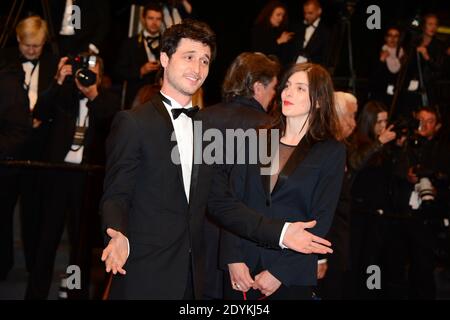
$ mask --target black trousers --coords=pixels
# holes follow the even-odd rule
[[[413,216],[409,218],[388,220],[388,227],[387,238],[389,245],[387,248],[387,254],[384,266],[384,283],[381,285],[385,287],[386,294],[386,298],[393,299],[436,299],[436,291],[434,275],[435,259],[433,250],[434,246],[432,231],[430,229],[427,221],[417,216]]]
[[[0,228],[0,277],[5,278],[12,267],[14,262],[13,225],[13,218],[16,204],[19,200],[20,212],[21,236],[25,258],[27,271],[31,272],[35,259],[37,248],[37,240],[42,218],[42,196],[41,171],[33,169],[24,168],[20,170],[13,169],[15,173],[1,177],[0,188],[0,213],[2,220]]]
[[[13,265],[14,261],[13,238],[13,214],[17,198],[18,180],[18,174],[6,174],[1,176],[0,177],[1,180],[0,185],[0,213],[1,217],[0,230],[0,280],[4,280],[11,269]]]
[[[351,221],[351,226],[350,230],[351,234],[350,249],[351,249],[350,256],[351,259],[350,274],[347,293],[347,298],[354,299],[372,300],[381,298],[381,294],[380,290],[369,290],[366,283],[368,278],[367,268],[372,265],[380,266],[382,269],[382,264],[384,252],[384,247],[386,243],[385,235],[385,223],[384,218],[378,215],[370,213],[357,212],[352,212]]]
[[[59,244],[67,221],[70,245],[70,264],[78,265],[81,269],[81,290],[72,290],[68,291],[69,298],[88,298],[90,269],[91,247],[91,236],[92,232],[100,233],[100,228],[98,222],[98,197],[93,195],[98,193],[98,187],[87,181],[88,177],[87,172],[52,172],[47,175],[46,180],[44,200],[43,204],[44,212],[44,217],[40,231],[36,260],[28,281],[25,299],[47,299],[53,275],[54,263]]]
[[[328,268],[326,274],[324,278],[318,281],[317,292],[318,297],[324,300],[340,300],[344,299],[345,295],[344,291],[345,289],[345,277],[346,273],[344,269],[338,264],[336,260],[328,259]]]

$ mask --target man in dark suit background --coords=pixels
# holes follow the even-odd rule
[[[209,65],[215,55],[215,35],[205,23],[187,20],[168,29],[163,35],[160,58],[164,71],[161,94],[154,96],[151,101],[130,111],[120,112],[115,119],[107,146],[107,163],[104,192],[101,208],[104,229],[110,238],[102,256],[107,272],[114,272],[110,298],[121,299],[198,299],[202,297],[204,270],[204,214],[208,203],[210,213],[219,223],[243,236],[258,241],[264,246],[278,248],[283,245],[306,253],[317,252],[330,252],[327,241],[312,235],[304,229],[305,224],[300,222],[289,224],[265,219],[234,199],[228,187],[228,175],[226,170],[217,170],[215,166],[192,161],[202,154],[201,137],[194,135],[191,117],[196,110],[192,106],[192,96],[203,83],[209,73]]]
[[[156,76],[160,68],[159,59],[161,35],[161,29],[163,14],[161,7],[157,4],[151,3],[144,7],[141,18],[143,29],[140,33],[125,41],[122,46],[117,60],[115,66],[115,72],[120,80],[127,81],[125,100],[125,108],[130,108],[136,95],[141,87],[147,84],[152,84],[158,80]]]
[[[20,158],[21,152],[32,128],[31,119],[28,107],[28,98],[21,85],[21,81],[23,77],[19,71],[15,69],[0,65],[0,160],[12,160]],[[13,245],[13,213],[17,198],[15,197],[18,183],[18,170],[1,166],[0,169],[0,212],[2,221],[0,225],[0,281],[4,281],[13,265],[14,258]]]
[[[46,21],[38,16],[30,16],[19,22],[16,28],[18,46],[5,49],[0,54],[0,65],[4,65],[17,73],[16,83],[5,83],[3,89],[21,87],[27,98],[27,105],[28,113],[31,117],[37,105],[41,103],[42,97],[46,95],[56,72],[58,58],[45,48],[48,30]],[[9,184],[8,193],[9,199],[1,202],[5,205],[2,212],[12,218],[14,211],[14,205],[20,198],[21,233],[24,249],[27,271],[31,272],[36,252],[36,241],[42,216],[41,199],[41,184],[39,171],[28,168],[23,168],[19,170],[9,170],[16,173],[14,181]],[[48,133],[48,126],[33,115],[33,128],[23,145],[22,153],[15,159],[41,161]],[[12,235],[12,224],[6,223],[11,219],[6,219],[3,226],[11,229],[7,233]],[[2,252],[9,252],[12,248],[12,241],[8,244],[11,248],[5,249],[6,243],[2,242]],[[12,265],[12,260],[6,259],[1,259],[2,263]]]
[[[206,127],[219,129],[225,137],[226,129],[256,129],[268,125],[274,120],[267,114],[276,91],[277,77],[280,70],[279,62],[269,59],[266,55],[259,53],[244,52],[237,56],[228,69],[222,88],[223,101],[217,104],[204,109],[199,115]],[[205,299],[223,299],[223,272],[219,267],[218,258],[220,232],[229,232],[219,228],[212,220],[208,218],[205,225],[206,253],[207,257],[206,264]],[[234,155],[238,154],[235,149]],[[227,154],[225,149],[223,155]],[[223,159],[224,164],[226,159]]]
[[[330,45],[330,30],[324,23],[321,18],[322,10],[319,0],[307,0],[303,6],[304,16],[304,21],[297,24],[294,28],[295,35],[293,39],[290,43],[289,56],[289,62],[293,63],[312,62],[327,66],[328,62],[328,48]]]

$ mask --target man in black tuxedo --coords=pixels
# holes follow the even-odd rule
[[[17,159],[38,161],[42,159],[44,146],[48,135],[48,125],[39,120],[33,112],[47,93],[57,68],[57,58],[52,53],[45,49],[47,34],[47,23],[38,16],[29,16],[18,23],[16,30],[18,46],[6,49],[0,53],[0,63],[15,71],[18,76],[15,84],[9,83],[4,85],[8,87],[21,87],[27,98],[28,115],[33,115],[33,131],[28,135],[23,147],[23,151]],[[36,252],[36,240],[39,231],[38,227],[42,215],[41,202],[41,187],[39,171],[28,168],[16,170],[15,181],[9,185],[8,194],[10,198],[0,205],[6,204],[1,211],[12,218],[14,211],[14,205],[20,198],[20,207],[22,235],[27,271],[31,272]],[[9,252],[13,246],[12,239],[7,243],[2,242],[2,252]],[[12,265],[12,259],[0,259],[2,263]],[[12,233],[12,225],[5,222],[4,227],[11,229],[8,233]],[[11,247],[7,249],[3,246]]]
[[[330,45],[330,37],[331,33],[329,28],[324,23],[321,18],[322,10],[320,3],[316,0],[307,0],[303,6],[304,14],[304,20],[296,26],[294,28],[295,35],[293,39],[290,43],[289,56],[289,62],[293,63],[312,62],[327,66],[328,60],[328,48]]]
[[[128,111],[121,112],[116,116],[107,145],[107,162],[104,193],[101,203],[103,229],[110,238],[102,256],[107,271],[114,274],[110,297],[116,299],[198,299],[202,297],[204,271],[204,217],[207,204],[209,208],[209,214],[220,224],[245,237],[255,240],[268,247],[279,248],[283,246],[306,253],[317,252],[330,252],[328,241],[315,236],[304,230],[305,224],[300,222],[289,224],[279,221],[265,220],[263,216],[249,209],[233,197],[228,185],[228,169],[193,161],[202,155],[202,142],[192,121],[195,111],[192,107],[192,96],[203,83],[209,73],[209,65],[215,55],[215,35],[207,25],[199,21],[186,20],[169,28],[163,35],[160,59],[164,70],[163,85],[160,93],[152,98],[148,103]]]
[[[130,108],[140,88],[147,84],[152,84],[158,80],[156,76],[160,68],[159,59],[161,35],[161,29],[163,14],[161,7],[153,2],[144,7],[141,18],[141,22],[143,27],[143,31],[131,38],[126,40],[122,46],[117,60],[115,66],[115,72],[119,79],[127,81],[125,101],[125,107]]]

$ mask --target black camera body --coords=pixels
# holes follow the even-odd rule
[[[82,86],[87,87],[94,85],[97,81],[97,75],[92,71],[88,68],[96,66],[97,61],[97,57],[94,55],[85,55],[79,54],[75,56],[69,56],[67,64],[70,64],[72,67],[72,72],[73,76],[77,79]]]
[[[408,137],[412,137],[416,132],[416,130],[418,130],[420,122],[416,119],[414,118],[410,119],[402,118],[397,120],[392,123],[394,127],[393,127],[392,131],[396,133],[396,137],[398,138],[404,136]]]

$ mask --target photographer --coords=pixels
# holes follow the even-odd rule
[[[415,115],[419,123],[418,129],[407,137],[402,137],[398,142],[398,147],[394,157],[393,194],[393,199],[395,206],[395,216],[391,217],[389,225],[389,241],[388,263],[386,275],[389,298],[435,299],[434,271],[435,259],[433,252],[435,245],[434,241],[435,237],[432,225],[443,218],[448,200],[448,187],[449,155],[448,148],[440,136],[441,121],[438,111],[431,107],[421,107]],[[409,271],[405,272],[408,264]]]
[[[354,179],[351,189],[351,199],[350,252],[352,277],[351,286],[351,294],[353,299],[365,299],[378,298],[374,295],[379,294],[379,290],[368,290],[366,283],[367,275],[366,270],[369,265],[380,265],[383,243],[384,224],[383,215],[391,210],[387,185],[390,179],[390,142],[396,138],[392,125],[388,126],[388,114],[384,105],[377,101],[369,101],[363,108],[358,118],[357,126],[349,147],[348,164]]]
[[[46,153],[48,162],[57,164],[61,163],[100,165],[105,165],[104,145],[110,126],[113,117],[120,107],[120,103],[117,97],[100,86],[103,70],[103,63],[100,57],[83,53],[73,58],[65,57],[60,60],[57,73],[51,91],[45,102],[52,112],[39,118],[51,122],[50,134]],[[46,183],[44,190],[44,219],[38,244],[37,258],[29,279],[26,295],[28,299],[43,299],[47,298],[52,277],[54,260],[59,242],[63,233],[66,216],[70,219],[69,230],[69,236],[72,247],[70,259],[72,263],[79,260],[81,256],[90,254],[90,252],[77,252],[78,247],[73,245],[79,243],[81,235],[80,229],[88,225],[95,229],[95,219],[98,207],[96,198],[100,195],[102,178],[86,171],[76,170],[56,170],[47,172]],[[90,273],[81,266],[83,270],[82,279],[82,289],[88,289],[85,283],[85,277]],[[89,214],[89,221],[81,221],[85,216]],[[86,291],[74,290],[81,294],[86,294]],[[37,115],[41,110],[36,110]]]

